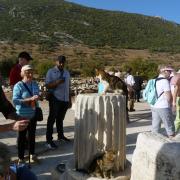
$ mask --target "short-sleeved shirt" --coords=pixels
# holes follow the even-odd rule
[[[135,84],[134,77],[133,76],[129,74],[125,79],[126,84],[132,86]]]
[[[10,85],[13,86],[18,82],[22,80],[21,74],[21,70],[22,66],[19,64],[17,64],[11,69],[9,77]]]
[[[49,69],[46,75],[46,78],[45,83],[48,84],[59,79],[64,79],[65,81],[65,82],[60,84],[54,89],[53,90],[53,95],[60,101],[69,102],[69,95],[70,91],[69,93],[70,85],[70,75],[68,71],[67,70],[63,70],[61,73],[57,66],[52,67],[54,68]]]
[[[154,106],[151,107],[158,108],[169,108],[171,105],[168,101],[166,97],[164,92],[168,92],[168,91],[170,92],[171,91],[170,86],[170,82],[166,79],[160,79],[162,80],[158,80],[156,83],[156,88],[158,97],[159,97],[157,101]],[[158,78],[163,77],[162,74],[161,76],[160,74]]]

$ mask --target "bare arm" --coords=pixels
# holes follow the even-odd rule
[[[27,128],[29,121],[30,120],[21,120],[19,121],[15,121],[11,123],[2,125],[0,125],[0,132],[11,131],[12,130],[17,131],[21,131],[25,129],[26,128]]]
[[[49,89],[54,89],[55,88],[60,84],[64,83],[64,79],[59,79],[57,80],[56,80],[50,83],[46,84],[46,87]]]
[[[165,91],[164,93],[169,104],[173,103],[172,102],[172,96],[170,91]]]
[[[38,95],[34,95],[34,96],[27,98],[21,100],[21,102],[22,102],[28,105],[31,105],[31,102],[33,102],[39,99],[39,96]]]
[[[174,89],[173,96],[172,94],[173,100],[172,105],[175,106],[176,106],[176,100],[178,93],[179,87],[176,85]]]

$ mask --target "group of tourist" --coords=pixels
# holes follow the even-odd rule
[[[21,52],[18,57],[18,63],[11,69],[9,78],[11,87],[13,92],[12,98],[13,106],[7,99],[3,91],[2,87],[0,87],[0,112],[2,112],[6,119],[15,120],[11,123],[3,125],[0,125],[0,132],[12,130],[18,131],[17,143],[18,151],[18,164],[25,164],[24,152],[25,154],[26,144],[28,147],[30,158],[30,162],[38,162],[38,159],[35,153],[35,139],[37,120],[35,117],[35,110],[39,105],[38,101],[41,99],[40,94],[39,88],[37,83],[33,77],[34,69],[29,63],[32,58],[29,53],[25,52]],[[49,114],[47,123],[46,138],[46,147],[50,149],[55,149],[58,147],[53,141],[53,126],[56,121],[56,126],[58,135],[57,140],[69,142],[71,140],[64,136],[63,127],[63,122],[67,109],[71,107],[70,86],[70,75],[68,71],[64,69],[64,67],[66,60],[66,56],[58,56],[54,61],[55,66],[48,70],[45,82],[48,89],[51,94],[51,98],[48,99],[49,103]]]
[[[8,101],[0,85],[0,112],[2,112],[6,119],[10,119],[13,120],[10,124],[0,125],[0,132],[14,130],[18,132],[17,140],[19,164],[24,163],[24,156],[26,145],[27,143],[31,162],[38,162],[38,159],[35,153],[35,140],[37,120],[35,117],[35,110],[39,105],[38,101],[41,99],[40,91],[37,83],[33,77],[34,70],[29,62],[33,59],[28,52],[21,52],[18,57],[18,63],[11,70],[9,80],[10,78],[10,85],[13,91],[12,101],[14,106]],[[57,145],[53,140],[53,128],[55,121],[58,135],[57,140],[69,142],[70,140],[64,136],[63,125],[63,121],[67,110],[71,107],[70,84],[70,73],[65,69],[66,57],[61,55],[54,60],[54,67],[49,69],[46,75],[45,83],[48,90],[49,96],[48,100],[49,104],[49,114],[47,122],[46,137],[46,147],[50,149],[56,149]],[[159,132],[161,123],[163,122],[167,133],[170,138],[174,136],[180,129],[180,74],[175,72],[171,67],[163,66],[159,66],[159,76],[160,80],[157,81],[156,86],[158,97],[157,103],[151,107],[152,111],[152,132]],[[125,80],[129,94],[129,111],[134,111],[134,106],[135,96],[137,101],[139,103],[142,80],[138,73],[134,77],[131,73],[132,69],[128,68]],[[3,171],[0,167],[0,176],[4,177]],[[176,118],[174,115],[176,111]]]
[[[172,67],[164,65],[160,65],[158,68],[158,72],[159,74],[157,77],[156,88],[158,100],[157,101],[154,105],[151,105],[152,117],[152,131],[158,133],[159,133],[162,121],[163,123],[165,128],[168,136],[170,138],[175,136],[180,130],[180,72],[175,72],[175,71]],[[135,111],[134,107],[134,103],[135,101],[140,102],[140,93],[142,89],[142,86],[143,80],[137,71],[135,76],[132,75],[132,70],[133,69],[129,68],[124,76],[125,77],[122,77],[122,73],[118,72],[115,73],[116,76],[123,78],[127,85],[128,91],[128,108],[130,112]]]

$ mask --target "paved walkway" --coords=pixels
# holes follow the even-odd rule
[[[60,142],[56,141],[57,137],[56,128],[54,128],[54,132],[55,132],[53,136],[55,141],[58,145],[58,150],[47,150],[45,146],[45,137],[47,117],[48,113],[48,109],[47,102],[45,101],[40,105],[43,109],[44,115],[44,121],[38,123],[37,127],[36,148],[37,153],[41,163],[38,165],[32,164],[32,171],[37,175],[39,180],[47,180],[51,179],[51,172],[56,166],[58,164],[63,161],[64,162],[72,158],[73,154],[73,148],[74,128],[74,110],[70,109],[65,117],[64,126],[65,135],[72,140],[70,143]],[[139,132],[150,131],[151,119],[151,115],[149,107],[145,102],[135,103],[136,112],[130,112],[130,119],[131,123],[127,125],[127,159],[131,162],[133,152],[135,147],[137,136]],[[12,159],[15,160],[17,159],[16,135],[16,132],[7,132],[5,133],[0,133],[0,141],[5,143],[9,146],[12,153]],[[0,124],[5,123],[3,116],[0,113]]]

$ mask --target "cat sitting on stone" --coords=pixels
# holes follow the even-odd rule
[[[115,164],[116,153],[114,151],[110,150],[109,150],[107,151],[106,151],[100,156],[94,159],[90,166],[88,170],[88,173],[92,175],[93,176],[98,177],[107,178],[109,179],[113,177],[112,174],[113,168]]]
[[[113,92],[127,96],[126,97],[126,109],[127,123],[131,122],[129,121],[128,108],[128,91],[126,83],[121,79],[119,77],[112,75],[111,75],[103,70],[99,69],[95,69],[96,73],[96,77],[100,80],[100,82],[98,86],[98,92],[101,96],[102,95],[106,94],[106,92]]]
[[[103,70],[99,69],[94,70],[96,71],[96,77],[100,80],[100,84],[99,88],[101,89],[99,93],[103,95],[104,94],[106,94],[106,92],[113,92],[125,95],[127,96],[128,94],[127,86],[125,82],[118,77],[113,75],[111,75]]]

